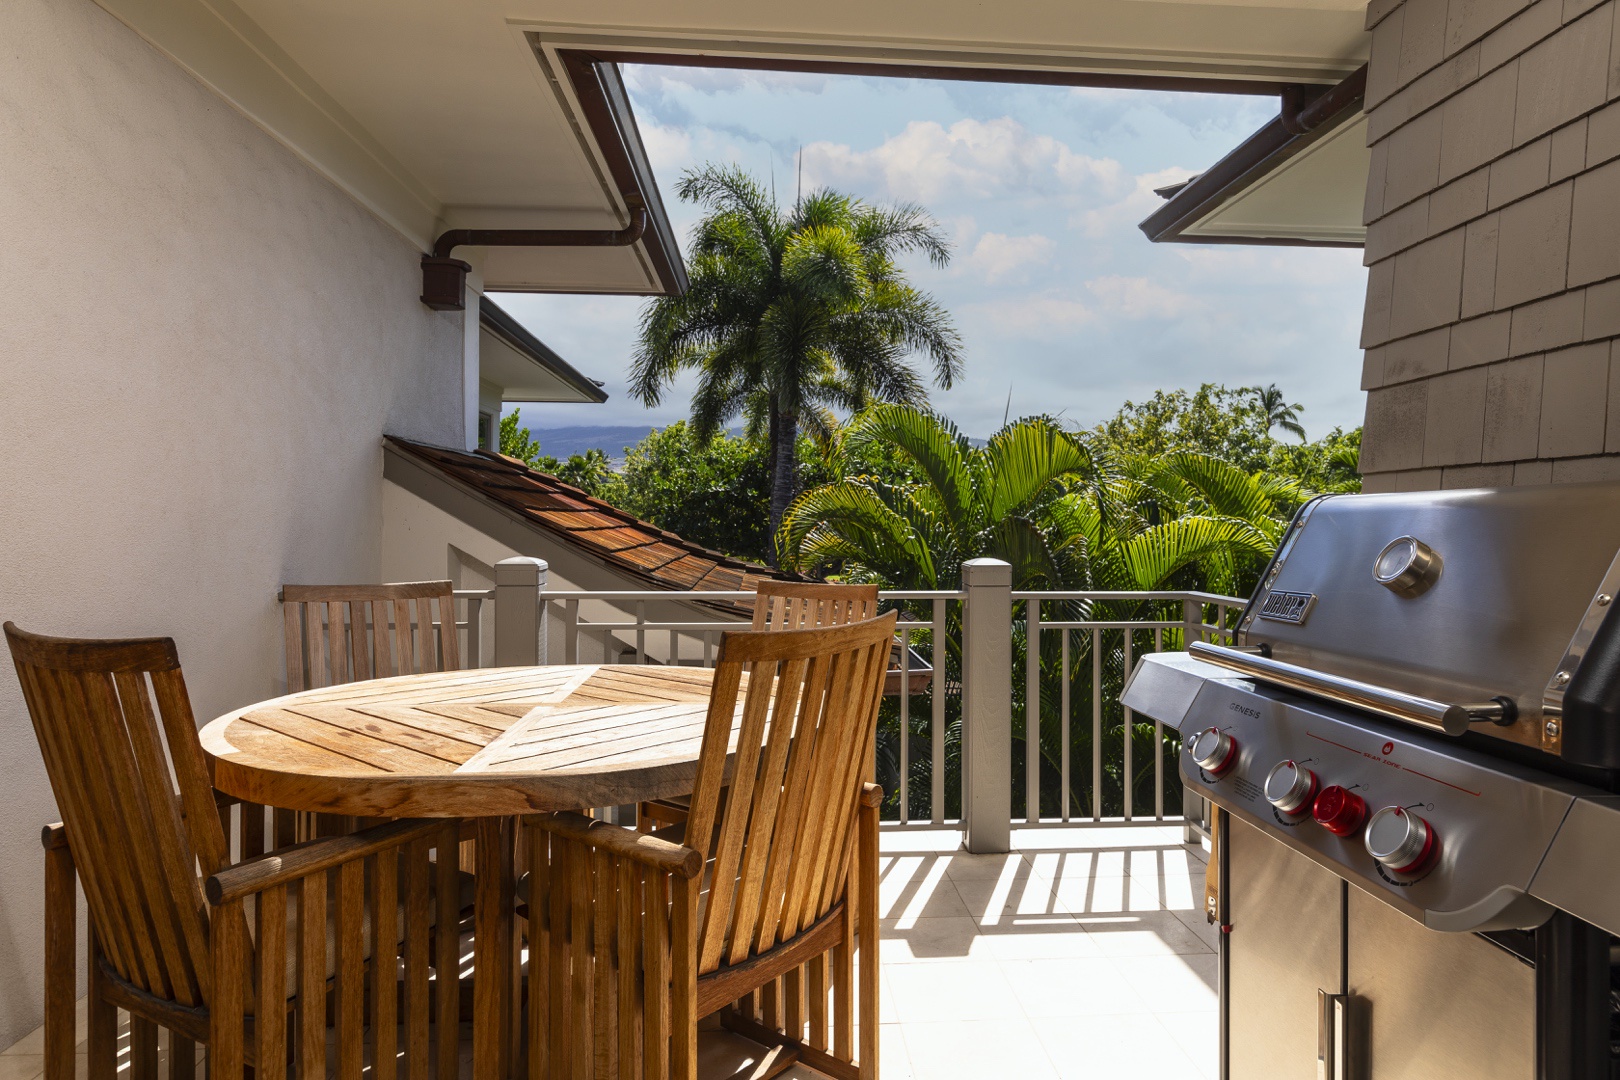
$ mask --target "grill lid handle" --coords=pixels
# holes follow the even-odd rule
[[[1510,726],[1518,717],[1514,701],[1503,696],[1481,703],[1446,703],[1280,661],[1265,656],[1215,644],[1191,642],[1187,650],[1192,656],[1242,673],[1271,684],[1311,694],[1451,736],[1461,735],[1476,721]]]

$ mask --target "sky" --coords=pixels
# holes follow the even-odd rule
[[[932,213],[953,243],[953,258],[942,270],[918,258],[906,264],[912,284],[931,293],[951,314],[962,339],[965,374],[949,391],[932,389],[931,404],[973,437],[989,436],[1008,417],[1045,412],[1088,427],[1162,388],[1276,383],[1302,410],[1309,437],[1361,423],[1359,328],[1366,277],[1358,250],[1149,243],[1137,225],[1163,202],[1152,189],[1185,179],[1216,161],[1277,113],[1276,98],[629,66],[623,73],[666,209],[683,245],[700,211],[674,197],[680,174],[710,161],[728,161],[749,169],[790,205],[797,190],[831,186],[874,203],[915,201]],[[627,394],[625,380],[644,297],[500,294],[496,300],[583,373],[606,382],[605,405],[524,405],[524,426],[663,425],[687,415],[691,381],[678,382],[657,408],[647,409]]]

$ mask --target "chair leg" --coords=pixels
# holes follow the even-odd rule
[[[132,1015],[130,1021],[131,1065],[131,1080],[158,1080],[158,1032],[156,1023],[142,1017]]]
[[[859,1073],[861,1080],[876,1080],[878,1073],[879,1029],[879,967],[878,844],[878,807],[863,804],[858,813],[857,876],[857,930],[859,937],[859,1022]]]
[[[193,1040],[179,1035],[171,1030],[169,1038],[169,1080],[194,1080],[196,1073],[196,1048]]]
[[[88,1080],[116,1080],[118,1029],[117,1008],[105,998],[106,979],[101,971],[99,962],[100,948],[94,929],[89,934],[88,954],[88,1043],[87,1050]]]
[[[45,1080],[73,1080],[75,1071],[76,957],[76,888],[74,862],[66,845],[46,851],[45,966]]]

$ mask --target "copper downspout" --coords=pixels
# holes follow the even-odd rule
[[[442,233],[435,242],[432,253],[422,257],[423,281],[422,303],[436,310],[464,310],[465,276],[471,268],[470,264],[450,256],[454,248],[461,246],[579,247],[626,247],[637,243],[644,235],[650,218],[645,208],[632,209],[629,226],[619,230],[524,230],[502,229],[453,229]]]

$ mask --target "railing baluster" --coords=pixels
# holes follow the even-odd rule
[[[1061,783],[1060,816],[1065,823],[1071,820],[1071,794],[1070,699],[1071,695],[1070,678],[1070,650],[1071,630],[1063,629],[1061,633],[1061,659],[1060,678],[1061,694],[1060,717],[1061,759],[1060,771]]]
[[[564,602],[564,663],[569,665],[578,664],[579,608],[579,600],[570,599]]]
[[[1154,725],[1155,820],[1163,820],[1165,804],[1163,757],[1163,730],[1161,721],[1155,717]],[[1154,628],[1154,652],[1163,651],[1163,628]]]
[[[645,647],[646,601],[638,601],[636,605],[636,620],[635,643],[636,663],[644,665],[648,662]]]
[[[909,682],[910,630],[902,625],[899,631],[901,647],[900,654],[899,719],[900,732],[899,739],[899,772],[898,785],[899,819],[901,824],[909,823],[909,772],[910,758],[909,735],[909,716],[910,686]]]
[[[1026,824],[1038,824],[1040,817],[1039,791],[1040,787],[1040,673],[1039,669],[1040,633],[1040,601],[1033,597],[1025,601],[1026,613],[1026,707],[1025,711],[1026,753]]]
[[[1092,768],[1093,776],[1091,808],[1093,821],[1101,821],[1103,793],[1102,772],[1103,721],[1102,712],[1102,630],[1093,628],[1091,638],[1093,714],[1092,751]]]
[[[1134,821],[1133,791],[1134,785],[1132,711],[1122,705],[1123,733],[1124,738],[1123,753],[1123,817],[1126,822]],[[1123,670],[1122,678],[1128,679],[1132,668],[1133,631],[1128,628],[1123,631]]]
[[[706,630],[703,635],[704,645],[703,663],[706,668],[712,668],[714,665],[714,642],[712,632]]]
[[[946,628],[946,599],[936,597],[932,603],[931,703],[932,707],[930,740],[932,760],[930,803],[930,823],[941,824],[945,821],[945,736],[946,732],[945,699],[946,658],[949,652],[945,642]]]
[[[677,668],[680,664],[680,648],[679,631],[672,628],[669,632],[669,665]]]

